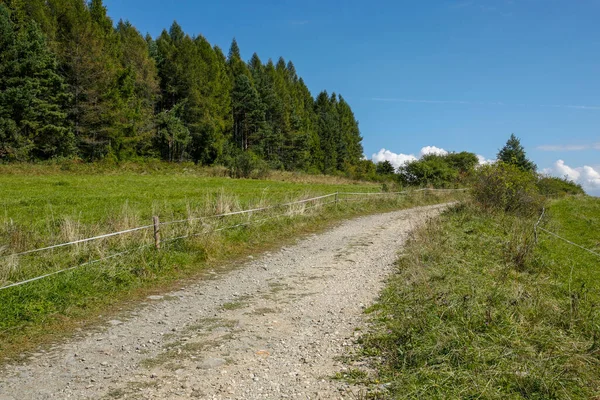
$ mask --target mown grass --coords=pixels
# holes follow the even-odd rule
[[[398,272],[390,281],[376,306],[372,308],[373,329],[364,339],[364,351],[379,371],[379,376],[372,378],[384,383],[389,390],[383,397],[406,399],[591,399],[600,397],[600,279],[600,260],[542,233],[538,246],[532,245],[534,219],[480,211],[476,206],[463,204],[452,209],[416,232],[398,263]],[[597,249],[600,218],[600,200],[587,197],[571,197],[552,202],[544,226],[585,246]]]
[[[444,201],[454,198],[452,194],[436,194],[420,192],[410,196],[389,196],[384,199],[344,203],[309,209],[301,206],[248,216],[204,220],[160,227],[163,239],[185,234],[200,234],[187,239],[165,242],[159,252],[152,248],[152,230],[21,257],[6,257],[0,260],[0,282],[4,285],[131,249],[129,254],[86,266],[24,285],[0,291],[0,359],[10,357],[79,328],[97,322],[98,318],[132,307],[147,295],[175,287],[186,279],[202,277],[207,269],[225,265],[231,268],[241,263],[245,256],[285,243],[302,234],[316,231],[344,218],[364,214]],[[194,217],[293,200],[299,198],[338,191],[374,191],[379,187],[371,185],[334,185],[205,178],[170,172],[145,176],[129,172],[106,175],[60,172],[56,174],[25,175],[9,174],[0,177],[3,189],[0,198],[4,203],[3,236],[3,254],[144,224],[151,215],[159,214],[162,220]],[[214,229],[274,217],[283,211],[288,214],[255,224],[225,230],[215,233]],[[157,186],[162,189],[156,191],[150,190]]]

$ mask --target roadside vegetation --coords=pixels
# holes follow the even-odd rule
[[[303,234],[317,231],[347,217],[460,199],[461,194],[418,192],[403,195],[353,196],[350,203],[340,194],[338,205],[330,203],[334,198],[227,218],[210,218],[211,215],[274,205],[336,192],[381,192],[381,184],[348,181],[342,178],[286,173],[273,173],[271,180],[218,178],[219,169],[209,169],[192,166],[172,166],[158,163],[156,169],[146,168],[142,174],[135,164],[121,168],[92,169],[88,164],[69,166],[70,170],[24,165],[1,166],[0,185],[3,189],[0,195],[0,287],[125,252],[126,254],[84,266],[20,286],[0,290],[0,359],[21,354],[26,350],[126,309],[150,294],[167,290],[187,279],[210,276],[209,269],[235,268],[246,257],[283,244]],[[161,251],[155,250],[152,228],[97,241],[20,256],[10,255],[23,251],[151,224],[154,214],[163,222],[185,220],[181,223],[161,226]],[[168,239],[188,235],[198,235],[177,240]]]
[[[508,155],[507,160],[479,168],[473,180],[470,200],[453,207],[438,219],[415,231],[398,262],[398,272],[391,278],[378,303],[370,309],[373,323],[369,333],[363,337],[363,350],[376,372],[362,378],[363,382],[378,383],[378,391],[370,393],[372,398],[431,399],[580,399],[599,398],[600,387],[600,258],[539,230],[537,244],[534,229],[536,224],[593,251],[600,252],[600,199],[584,196],[580,187],[566,180],[536,176],[534,165],[526,160],[523,153]],[[506,145],[519,148],[519,144],[511,140]],[[545,207],[544,218],[539,218]]]

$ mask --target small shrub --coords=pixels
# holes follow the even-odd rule
[[[487,210],[495,210],[513,213],[520,215],[531,215],[537,213],[541,207],[543,200],[538,191],[536,186],[537,178],[534,173],[523,171],[516,166],[500,162],[491,165],[486,165],[479,168],[474,180],[472,190],[474,200],[482,207]]]
[[[267,163],[251,151],[244,151],[232,159],[230,167],[230,173],[233,178],[254,178],[258,179],[267,177],[269,174],[269,167]]]

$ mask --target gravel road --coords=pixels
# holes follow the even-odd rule
[[[352,351],[365,323],[363,309],[374,302],[409,232],[414,226],[439,213],[445,206],[439,205],[369,216],[347,221],[326,232],[302,238],[294,245],[251,259],[239,268],[212,271],[214,277],[161,296],[152,296],[134,312],[106,322],[106,326],[43,351],[31,354],[22,364],[6,365],[0,373],[0,399],[169,399],[190,398],[213,399],[327,399],[354,398],[359,389],[329,378],[347,367],[339,358]]]

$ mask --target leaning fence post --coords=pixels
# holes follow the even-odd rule
[[[157,216],[153,216],[154,232],[155,249],[160,249],[160,224],[159,217]]]

